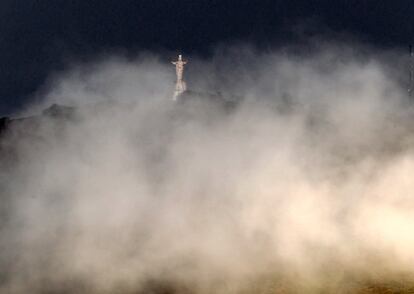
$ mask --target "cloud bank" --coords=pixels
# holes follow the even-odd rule
[[[42,106],[53,102],[76,107],[75,113],[68,119],[46,116],[13,126],[2,140],[3,154],[1,158],[0,184],[1,190],[0,291],[10,293],[267,293],[275,292],[310,293],[351,291],[365,281],[383,281],[389,279],[410,279],[413,273],[414,183],[410,177],[414,172],[412,122],[414,115],[411,103],[393,65],[402,63],[393,53],[360,55],[349,48],[341,49],[334,46],[301,57],[286,51],[258,53],[248,47],[220,49],[210,61],[191,58],[187,74],[190,87],[209,92],[220,91],[223,99],[237,99],[237,105],[229,110],[207,99],[189,99],[182,103],[173,103],[170,99],[173,89],[174,69],[156,56],[143,55],[133,60],[113,56],[88,65],[78,65],[51,80],[49,89],[42,93]],[[28,112],[39,110],[39,106],[29,106]]]

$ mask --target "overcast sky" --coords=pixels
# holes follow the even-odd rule
[[[293,42],[300,42],[312,36],[323,36],[334,39],[348,36],[377,47],[386,48],[402,48],[414,40],[414,0],[408,0],[229,0],[62,0],[1,0],[0,5],[0,102],[0,115],[9,114],[20,109],[45,82],[46,78],[55,70],[62,70],[73,60],[88,61],[99,53],[120,52],[133,55],[142,50],[149,50],[167,56],[173,52],[181,51],[187,54],[195,54],[208,57],[215,45],[237,41],[244,41],[265,49],[273,48]]]

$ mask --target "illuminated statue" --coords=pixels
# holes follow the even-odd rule
[[[188,61],[182,60],[182,55],[178,55],[178,60],[176,61],[172,61],[172,65],[173,63],[176,67],[176,73],[177,77],[175,89],[173,97],[174,102],[176,99],[177,101],[177,97],[186,91],[186,84],[184,80],[183,79],[184,65],[188,63],[186,62]]]

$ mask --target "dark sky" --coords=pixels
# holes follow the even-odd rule
[[[180,50],[188,54],[196,54],[208,56],[215,44],[231,41],[245,41],[262,48],[272,48],[291,42],[297,42],[312,35],[328,34],[333,37],[347,34],[375,46],[388,48],[406,46],[410,41],[414,41],[413,31],[414,19],[414,0],[241,0],[237,1],[225,0],[36,0],[1,0],[0,5],[0,116],[18,110],[43,83],[51,71],[63,69],[68,60],[88,60],[98,53],[118,51],[134,54],[141,50],[151,50],[159,53]]]

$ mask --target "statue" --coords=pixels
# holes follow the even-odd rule
[[[188,62],[182,59],[182,55],[180,54],[177,61],[172,61],[172,62],[176,67],[176,73],[177,77],[174,94],[173,96],[173,100],[176,101],[178,96],[179,96],[186,91],[186,84],[184,80],[183,79],[184,65]]]

